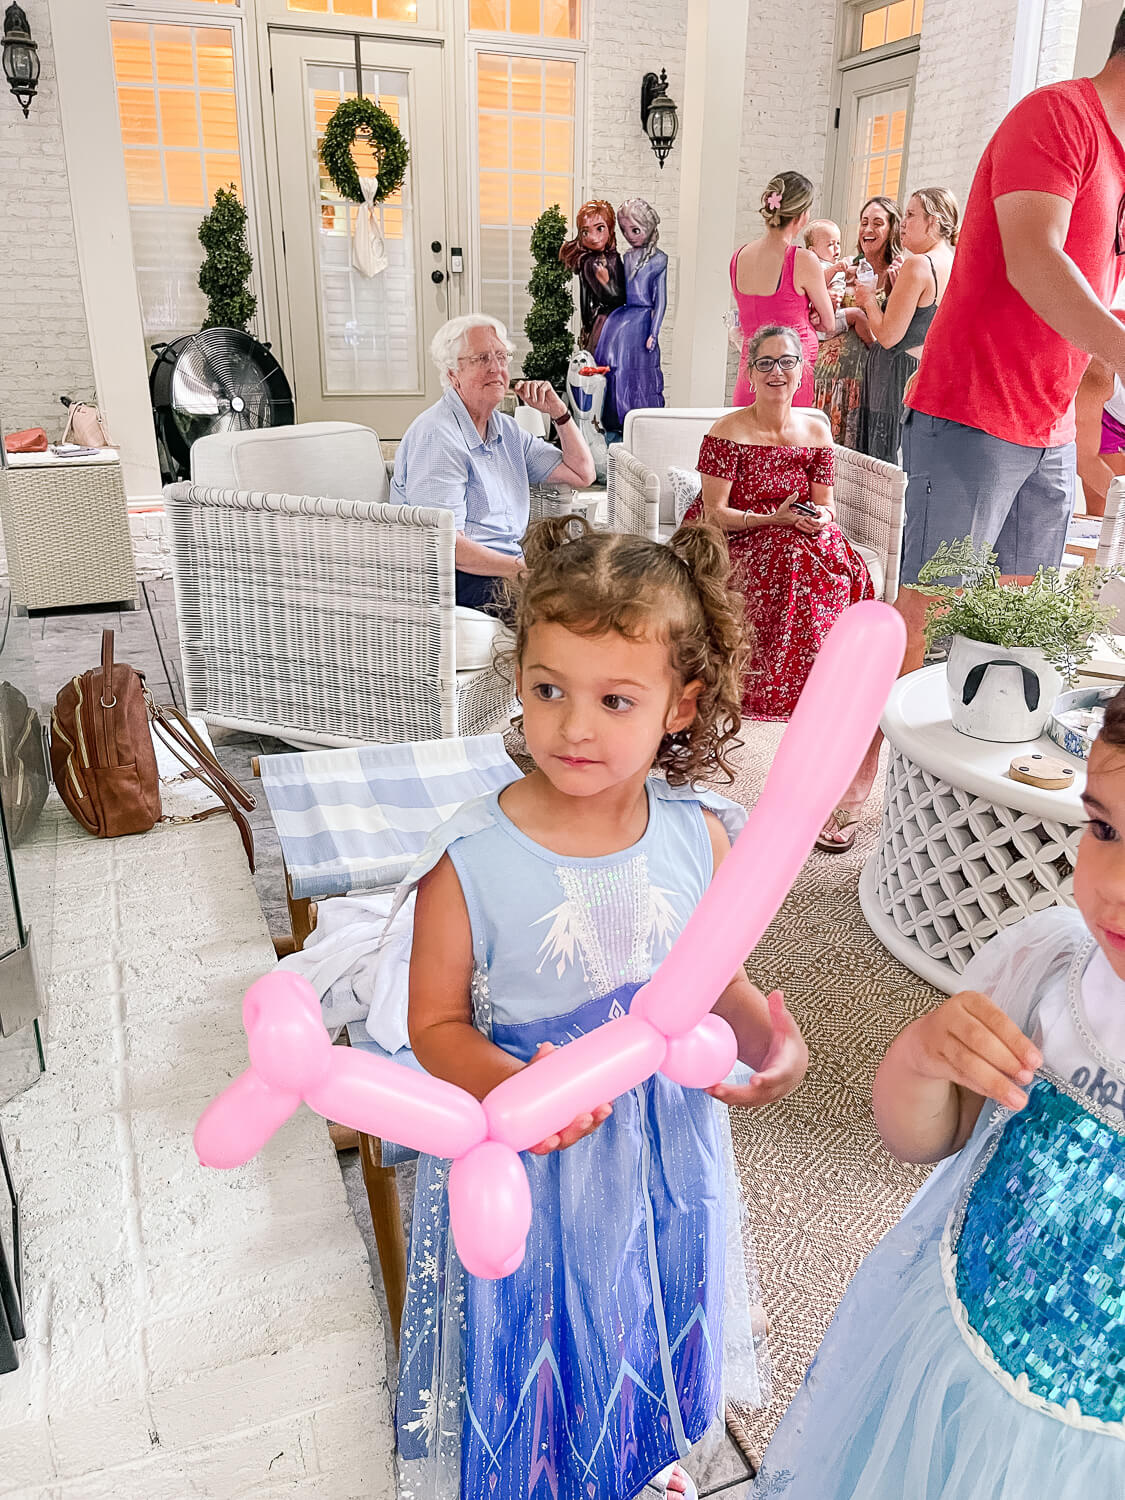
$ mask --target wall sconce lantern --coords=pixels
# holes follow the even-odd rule
[[[677,107],[667,94],[667,73],[662,69],[659,77],[653,72],[646,73],[642,81],[641,120],[662,170],[678,130]]]
[[[40,63],[36,42],[32,39],[26,14],[18,4],[12,2],[5,13],[2,49],[2,68],[10,89],[21,105],[25,118],[28,118],[31,99],[35,96],[40,72]]]

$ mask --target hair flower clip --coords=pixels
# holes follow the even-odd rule
[[[768,196],[767,201],[767,206],[771,212],[775,212],[781,207],[782,197],[780,193],[775,191]]]

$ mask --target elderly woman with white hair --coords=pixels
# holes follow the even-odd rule
[[[453,511],[457,524],[455,559],[457,604],[499,613],[504,581],[523,570],[522,539],[529,521],[530,485],[551,482],[582,488],[595,482],[592,454],[565,404],[548,382],[521,382],[514,388],[522,401],[555,421],[559,447],[526,432],[497,409],[509,389],[508,368],[513,349],[503,324],[488,315],[472,314],[450,320],[436,333],[430,350],[445,388],[441,400],[411,422],[397,450],[392,491],[397,502],[421,506],[444,506]]]

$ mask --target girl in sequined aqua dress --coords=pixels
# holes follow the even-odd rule
[[[903,1160],[944,1161],[856,1274],[800,1390],[767,1449],[752,1496],[763,1500],[1100,1500],[1125,1496],[1125,696],[1114,698],[1090,760],[1085,798],[1089,821],[1079,845],[1074,880],[1076,910],[1054,908],[1007,928],[978,953],[961,976],[966,989],[906,1029],[891,1047],[875,1081],[875,1115],[886,1145]]]
[[[409,1011],[411,1043],[424,1068],[481,1096],[549,1050],[623,1013],[682,928],[743,818],[741,809],[691,783],[725,766],[724,751],[737,729],[742,610],[724,589],[728,561],[720,535],[706,527],[682,529],[666,547],[638,537],[583,534],[570,541],[564,520],[543,522],[529,537],[516,614],[515,663],[533,772],[500,793],[469,803],[435,835],[412,879],[417,888]],[[422,1158],[416,1192],[396,1416],[401,1500],[628,1500],[652,1480],[671,1495],[695,1493],[676,1463],[723,1415],[723,1388],[754,1404],[766,1400],[768,1372],[750,1308],[757,1301],[742,1245],[726,1104],[755,1105],[782,1096],[802,1077],[808,1053],[779,995],[767,1002],[740,971],[715,1007],[737,1031],[741,1059],[758,1074],[701,1093],[658,1075],[525,1153],[535,1211],[525,1261],[513,1275],[492,1283],[464,1275],[448,1234],[447,1162]]]

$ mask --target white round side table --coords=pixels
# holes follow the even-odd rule
[[[1001,929],[1052,905],[1073,906],[1073,864],[1085,817],[1080,798],[1085,784],[1086,763],[1066,754],[1045,737],[1027,743],[999,743],[973,739],[954,730],[950,721],[944,664],[906,675],[895,684],[881,721],[889,752],[880,841],[861,874],[859,896],[868,925],[888,950],[927,981],[952,994],[959,986],[959,977],[973,954]],[[1075,767],[1074,787],[1056,791],[1039,789],[1010,779],[1008,768],[1016,754],[1037,751]]]

